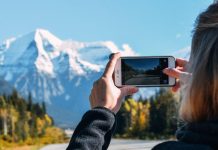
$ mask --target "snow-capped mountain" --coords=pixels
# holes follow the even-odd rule
[[[96,42],[92,42],[88,43],[69,40],[61,40],[46,30],[38,29],[33,32],[7,40],[0,45],[0,77],[8,82],[18,90],[21,95],[27,97],[30,92],[34,100],[47,102],[48,111],[54,118],[56,123],[59,124],[76,125],[84,112],[89,108],[89,104],[88,99],[93,82],[95,80],[101,75],[110,54],[120,51],[124,55],[135,55],[134,51],[125,43],[120,50],[112,41]]]

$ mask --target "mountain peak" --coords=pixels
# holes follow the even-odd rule
[[[41,28],[37,28],[36,27],[35,32],[39,32],[44,33],[42,32],[46,33],[44,32],[50,32],[48,30]]]
[[[40,41],[38,40],[43,41],[45,41],[45,43],[48,43],[55,47],[59,46],[60,44],[61,46],[62,41],[63,40],[61,40],[54,35],[50,32],[49,31],[44,29],[39,28],[37,29],[33,32],[35,41],[38,42]]]
[[[83,114],[88,108],[88,103],[84,100],[87,100],[92,86],[92,82],[100,76],[108,60],[108,56],[112,53],[119,52],[126,56],[135,55],[134,51],[125,43],[120,49],[114,42],[110,41],[84,42],[69,40],[61,40],[47,30],[40,28],[12,39],[6,40],[7,42],[3,45],[0,44],[0,76],[7,81],[24,97],[28,97],[28,94],[31,93],[34,100],[41,101],[45,101],[49,103],[48,110],[54,117],[56,122],[64,122],[68,124],[76,123],[80,118],[79,114]],[[8,88],[0,89],[1,90],[8,89]]]
[[[7,46],[0,46],[4,52],[1,55],[0,60],[0,64],[4,66],[9,65],[13,66],[20,65],[27,67],[35,69],[33,66],[35,66],[38,72],[41,72],[52,75],[56,74],[54,70],[59,73],[60,68],[66,68],[59,65],[64,63],[60,62],[63,61],[70,64],[69,68],[74,75],[86,75],[90,71],[98,72],[101,70],[108,60],[109,53],[121,52],[123,56],[134,55],[134,51],[126,44],[123,45],[123,50],[120,50],[114,42],[110,41],[89,42],[67,41],[62,40],[57,37],[47,30],[39,28],[27,34],[24,34],[18,37],[13,39]],[[66,54],[70,57],[63,58],[61,54]]]

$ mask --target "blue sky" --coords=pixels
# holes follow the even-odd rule
[[[207,8],[209,4],[211,4],[213,0],[153,0],[70,0],[38,0],[34,1],[26,0],[8,0],[6,1],[0,0],[1,7],[0,12],[1,23],[0,24],[0,41],[11,37],[30,32],[38,28],[43,28],[50,31],[61,39],[70,39],[89,42],[94,41],[99,41],[110,40],[115,42],[119,46],[125,43],[129,44],[136,52],[142,55],[169,55],[190,45],[191,41],[191,32],[196,18],[199,13]]]
[[[140,70],[144,70],[153,69],[153,68],[158,66],[160,62],[159,63],[159,59],[138,59],[137,61],[132,59],[126,59],[128,60],[123,59],[125,60],[124,62],[128,65],[136,69]]]

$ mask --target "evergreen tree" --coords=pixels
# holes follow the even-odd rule
[[[150,131],[156,134],[164,134],[162,133],[168,134],[172,134],[175,132],[176,128],[177,120],[176,121],[177,115],[177,107],[176,107],[178,104],[175,99],[173,95],[168,89],[164,88],[160,88],[159,92],[156,93],[155,96],[156,99],[150,101],[151,105],[150,110]]]
[[[27,110],[32,112],[33,107],[32,96],[30,92],[29,91],[28,99],[28,103]]]
[[[42,105],[43,114],[46,114],[46,105],[44,101],[43,100]]]
[[[130,120],[130,116],[129,111],[128,113],[124,107],[125,104],[123,103],[119,112],[117,113],[116,118],[117,122],[115,134],[123,135],[124,134],[128,131],[129,126],[130,122],[129,124]]]
[[[16,100],[18,99],[18,94],[16,90],[14,89],[12,92],[11,99]]]
[[[3,96],[0,96],[0,117],[1,121],[0,122],[1,122],[1,126],[0,126],[3,131],[3,135],[7,135],[8,133],[8,128],[7,119],[7,115],[6,102]]]
[[[158,133],[160,131],[156,129],[160,128],[159,127],[159,123],[158,116],[159,115],[158,113],[157,104],[157,100],[156,100],[152,98],[150,100],[150,108],[149,115],[150,113],[149,122],[149,131],[154,133]]]
[[[170,91],[166,88],[161,88],[158,90],[156,90],[155,95],[149,98],[145,98],[144,100],[141,96],[138,101],[136,101],[130,97],[127,98],[123,103],[120,110],[117,114],[117,126],[115,134],[120,136],[127,137],[132,137],[143,138],[152,133],[153,137],[166,136],[170,135],[174,135],[177,125],[177,114],[178,102]]]
[[[36,115],[37,116],[41,118],[45,117],[44,116],[43,110],[39,104],[38,103],[34,104],[33,108],[34,106],[34,111]]]
[[[5,97],[0,96],[0,109],[5,109],[6,107],[6,102],[4,98]]]
[[[46,107],[45,103],[40,104],[38,103],[33,103],[32,101],[31,94],[29,94],[28,101],[18,96],[17,92],[14,90],[12,94],[7,96],[6,95],[2,96],[0,96],[0,135],[10,135],[8,136],[4,136],[3,140],[8,140],[8,142],[23,142],[30,138],[33,139],[41,137],[39,136],[44,136],[45,133],[46,135],[46,129],[51,127],[53,124],[53,119],[46,114]],[[0,140],[2,140],[3,136],[0,136]]]

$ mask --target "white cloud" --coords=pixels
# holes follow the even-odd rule
[[[176,57],[179,57],[187,59],[189,58],[191,50],[191,46],[186,46],[188,47],[185,47],[176,51],[175,51],[171,54]]]
[[[122,56],[134,56],[138,55],[128,44],[124,44],[122,45],[123,51],[121,51]]]

